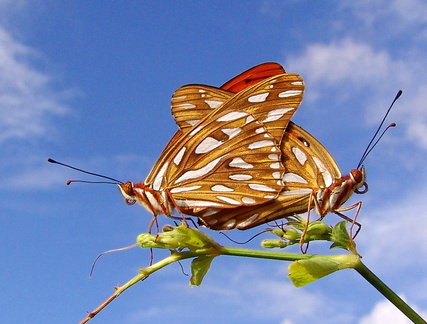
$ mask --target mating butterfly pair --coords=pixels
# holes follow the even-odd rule
[[[302,100],[304,85],[302,78],[296,74],[289,74],[277,63],[265,63],[248,70],[224,84],[220,89],[203,85],[189,85],[179,88],[172,97],[172,113],[180,129],[165,148],[144,183],[127,182],[118,186],[128,204],[140,203],[154,215],[163,214],[170,217],[175,209],[184,214],[198,217],[201,224],[214,230],[234,229],[247,229],[271,221],[314,209],[322,217],[331,211],[342,215],[340,211],[356,208],[356,216],[361,206],[361,202],[348,207],[341,207],[349,198],[353,192],[364,193],[367,189],[364,170],[360,165],[346,176],[341,176],[339,169],[329,152],[310,134],[290,121]]]

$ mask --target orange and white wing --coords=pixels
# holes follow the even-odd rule
[[[303,98],[304,86],[302,78],[296,74],[281,74],[263,80],[253,85],[248,87],[236,94],[218,88],[202,85],[189,85],[179,88],[174,94],[172,98],[172,113],[180,128],[184,132],[195,125],[202,120],[211,118],[210,116],[218,113],[218,111],[238,110],[251,114],[255,119],[264,124],[270,134],[279,142],[281,141],[283,134],[290,119],[298,108]]]
[[[282,158],[283,163],[286,170],[283,179],[285,186],[277,198],[267,203],[249,208],[245,207],[232,210],[222,210],[213,208],[190,214],[199,217],[200,223],[205,225],[210,228],[217,230],[223,230],[236,228],[241,229],[246,229],[260,225],[271,221],[306,212],[314,206],[309,206],[310,202],[310,196],[315,188],[320,188],[330,186],[334,180],[341,178],[341,174],[336,163],[330,154],[319,141],[310,134],[300,127],[291,122],[287,129],[281,144]]]
[[[191,208],[195,210],[208,207],[227,208],[245,205],[255,205],[263,203],[275,198],[283,189],[282,179],[284,172],[284,168],[281,162],[279,146],[275,140],[267,131],[264,126],[247,113],[239,111],[227,111],[217,115],[213,118],[199,124],[186,134],[178,138],[162,155],[145,182],[151,189],[167,191],[173,202],[179,208]]]

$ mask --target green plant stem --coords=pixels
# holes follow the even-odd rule
[[[147,267],[140,270],[139,274],[120,287],[116,287],[116,291],[112,295],[85,318],[80,324],[86,323],[103,309],[123,292],[135,284],[146,279],[151,274],[172,263],[186,259],[209,255],[214,256],[224,255],[265,259],[287,261],[293,261],[304,260],[319,256],[315,255],[258,250],[230,247],[217,246],[210,249],[201,249],[196,251],[178,252],[172,252],[171,255]],[[423,319],[373,273],[358,259],[352,267],[368,281],[373,286],[409,318],[414,324],[427,324],[427,322]]]
[[[256,250],[240,248],[230,247],[221,247],[220,252],[221,255],[225,255],[245,257],[258,258],[277,260],[286,261],[294,261],[306,259],[313,257],[313,255],[305,254],[280,252],[272,251]]]
[[[361,275],[384,296],[392,303],[403,313],[415,324],[426,324],[427,322],[419,315],[407,304],[393,291],[385,284],[372,272],[359,260],[354,269]]]
[[[172,263],[182,260],[196,257],[201,254],[205,255],[207,251],[203,251],[203,253],[189,252],[174,252],[169,256],[147,267],[140,270],[139,274],[135,276],[130,280],[121,286],[115,288],[115,292],[101,304],[95,309],[86,316],[79,324],[83,324],[87,322],[94,317],[109,304],[115,299],[123,292],[132,286],[139,282],[144,280],[151,274],[158,270]]]

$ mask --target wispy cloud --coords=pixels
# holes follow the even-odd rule
[[[380,324],[384,323],[403,324],[408,324],[413,323],[405,315],[387,300],[384,300],[377,303],[373,308],[371,313],[361,318],[358,324]]]
[[[322,43],[309,44],[302,53],[296,56],[291,56],[287,58],[286,67],[291,71],[296,71],[304,76],[307,82],[311,84],[310,91],[307,95],[312,100],[316,100],[320,94],[321,90],[327,87],[336,86],[345,81],[348,88],[353,90],[345,94],[355,95],[359,90],[368,88],[381,93],[385,90],[389,90],[391,83],[385,83],[384,80],[392,80],[393,71],[406,71],[402,62],[392,59],[388,53],[384,50],[376,51],[370,44],[354,40],[348,37],[343,39],[330,42],[326,44]],[[406,82],[409,78],[405,72],[400,72],[399,77],[400,81]],[[334,96],[345,96],[339,93]]]
[[[412,25],[413,24],[418,25],[427,21],[427,5],[425,1],[421,0],[410,0],[406,1],[392,0],[385,0],[375,1],[364,0],[356,2],[352,1],[347,1],[347,6],[353,8],[356,15],[367,23],[371,25],[376,22],[381,21],[388,18],[392,18],[396,23],[398,22]],[[403,30],[399,31],[403,33]]]
[[[394,58],[385,50],[375,50],[374,46],[366,42],[356,41],[351,38],[347,37],[343,39],[324,43],[308,44],[301,54],[288,57],[285,65],[289,71],[296,72],[304,76],[307,83],[307,90],[305,96],[305,100],[312,104],[319,100],[328,98],[329,94],[333,92],[333,101],[340,102],[358,97],[357,101],[365,103],[361,108],[368,122],[377,122],[380,118],[379,114],[383,114],[384,110],[379,110],[378,107],[387,107],[398,89],[403,89],[404,95],[398,103],[406,108],[397,110],[394,114],[398,115],[399,124],[405,128],[405,141],[419,148],[427,149],[427,111],[426,106],[427,98],[426,91],[427,87],[424,76],[418,72],[427,69],[427,61],[422,59],[406,61]]]
[[[73,94],[73,91],[65,90],[55,90],[53,85],[54,77],[35,68],[33,62],[40,57],[35,50],[19,42],[9,33],[4,29],[0,27],[0,143],[12,139],[23,139],[39,137],[47,134],[51,126],[51,122],[50,118],[56,115],[65,115],[69,110],[63,102]]]

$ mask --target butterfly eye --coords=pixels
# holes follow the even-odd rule
[[[125,203],[130,206],[135,204],[136,202],[136,200],[130,199],[125,199]]]

